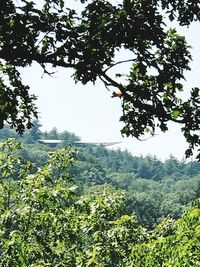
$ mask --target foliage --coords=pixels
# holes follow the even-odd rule
[[[41,135],[42,139],[51,140],[60,140],[64,141],[60,144],[60,147],[66,147],[68,145],[75,145],[76,142],[81,140],[80,139],[76,134],[66,131],[59,132],[55,126],[53,129],[48,132],[42,132]]]
[[[200,217],[200,202],[198,199],[193,205],[193,207],[189,209],[184,213],[183,217],[175,222],[171,220],[165,220],[153,231],[149,241],[147,244],[143,244],[137,247],[133,247],[131,258],[131,262],[132,266],[143,266],[147,267],[156,266],[200,266],[200,258],[199,254],[200,244],[200,233],[199,229]]]
[[[23,132],[26,125],[29,129],[32,125],[32,117],[36,115],[36,109],[34,104],[35,96],[29,94],[29,86],[23,85],[20,75],[21,67],[28,67],[34,62],[39,63],[48,75],[47,65],[58,66],[74,69],[74,79],[85,84],[90,81],[94,83],[99,79],[108,87],[112,87],[114,91],[119,91],[122,98],[122,104],[123,114],[121,118],[125,125],[121,132],[127,136],[131,135],[139,139],[146,133],[153,136],[158,128],[163,131],[168,130],[168,122],[172,121],[182,125],[182,131],[189,145],[185,156],[191,156],[194,148],[200,143],[198,132],[200,123],[199,104],[199,87],[190,89],[190,96],[185,100],[181,98],[180,93],[185,90],[183,83],[185,72],[190,70],[189,64],[191,60],[190,47],[187,43],[185,37],[178,34],[176,29],[170,28],[170,22],[177,21],[180,26],[189,25],[194,21],[200,21],[200,14],[199,1],[168,1],[162,0],[138,1],[124,0],[114,4],[105,0],[81,1],[82,12],[76,12],[67,1],[59,0],[44,0],[39,7],[32,1],[21,0],[16,2],[11,0],[7,1],[3,0],[1,4],[0,13],[0,67],[1,75],[0,80],[1,102],[0,125],[1,129],[6,122],[15,127],[19,133]],[[123,75],[117,72],[117,67],[124,63],[131,64],[129,71]],[[128,51],[129,58],[125,58],[124,61],[116,61],[116,55],[123,50]],[[116,79],[111,74],[111,70],[116,70]],[[166,17],[169,21],[166,26]]]
[[[148,264],[145,266],[200,266],[200,259],[199,255],[200,243],[200,234],[199,227],[200,219],[199,207],[200,202],[197,200],[193,207],[186,211],[181,219],[174,223],[171,221],[167,221],[167,223],[162,223],[158,227],[153,234],[153,239],[154,239],[154,234],[158,237],[154,240],[151,241],[147,254]]]
[[[69,169],[70,173],[74,176],[74,181],[78,185],[77,194],[80,196],[84,193],[94,192],[105,187],[112,187],[124,190],[126,197],[126,202],[124,208],[124,212],[130,215],[135,214],[139,223],[152,230],[158,222],[167,216],[175,219],[179,218],[190,202],[200,197],[200,163],[196,161],[187,162],[178,160],[172,156],[163,162],[152,156],[140,157],[132,156],[128,151],[113,150],[109,150],[102,146],[87,146],[85,147],[79,147],[79,152],[77,156],[77,161]],[[21,149],[14,154],[21,157],[25,160],[32,162],[32,170],[34,171],[48,163],[48,154],[55,150],[47,145],[38,144],[31,136],[30,131],[28,131],[21,137],[17,134],[17,138],[21,140],[25,143],[21,145]],[[57,147],[63,147],[70,144],[70,140],[79,140],[76,135],[67,131],[61,132],[54,128],[52,131],[46,132],[40,131],[40,138],[52,138],[52,132],[57,133],[57,138],[61,139],[65,138],[66,142]],[[5,138],[16,136],[16,132],[6,127],[0,131],[0,137]],[[11,156],[4,159],[4,164],[9,165],[10,159],[13,160]],[[54,177],[60,175],[60,171],[54,168],[53,173]],[[12,176],[17,178],[18,171]],[[31,144],[26,144],[28,140]],[[65,171],[62,171],[63,176]]]
[[[38,142],[38,141],[41,137],[41,129],[40,131],[41,126],[42,126],[38,120],[34,120],[36,121],[33,121],[33,125],[30,130],[25,131],[24,135],[19,139],[23,140],[24,143],[28,143],[29,144]]]
[[[1,144],[0,161],[1,176],[0,191],[0,266],[4,267],[13,266],[20,267],[24,266],[37,267],[42,266],[59,267],[70,266],[74,267],[105,266],[129,267],[134,266],[148,267],[159,266],[199,266],[200,232],[199,225],[200,221],[200,200],[196,201],[183,215],[179,220],[175,221],[168,218],[164,220],[151,232],[139,225],[134,215],[124,215],[123,210],[125,197],[124,193],[109,187],[105,187],[81,196],[77,196],[76,187],[71,179],[71,175],[67,170],[76,157],[76,152],[73,148],[60,149],[50,153],[48,161],[44,166],[34,169],[31,162],[25,161],[15,154],[15,150],[20,148],[20,143],[11,139]],[[4,161],[7,156],[9,161]]]
[[[48,131],[50,132],[44,131],[46,132],[41,131],[41,126],[42,126],[38,120],[34,120],[31,129],[25,131],[23,135],[21,135],[17,133],[15,127],[14,129],[10,127],[7,125],[2,129],[0,131],[0,140],[3,140],[7,138],[14,138],[19,139],[22,143],[29,144],[37,144],[41,139],[45,139],[49,140],[50,139],[56,140],[60,140],[64,141],[60,144],[60,147],[65,147],[68,145],[74,145],[77,141],[81,141],[79,137],[73,133],[66,131],[59,132],[55,126],[52,130]]]
[[[21,159],[12,155],[13,161],[9,170],[1,160],[1,171],[6,171],[6,175],[9,179],[1,179],[0,189],[1,193],[0,202],[0,251],[1,257],[0,262],[0,266],[88,266],[101,266],[112,265],[113,260],[122,267],[122,262],[125,261],[125,254],[129,249],[129,242],[139,242],[143,237],[143,230],[137,223],[134,217],[128,216],[119,216],[123,205],[123,196],[120,192],[108,190],[94,195],[80,197],[76,196],[76,186],[71,184],[71,175],[66,173],[55,176],[55,169],[64,170],[72,164],[75,156],[75,151],[71,148],[59,150],[50,154],[48,163],[35,171],[32,171],[32,167],[29,161],[20,171],[24,174],[19,176],[16,180],[12,179],[13,169],[18,168],[15,163],[21,161]],[[12,143],[10,140],[2,145],[6,151],[1,152],[1,159],[8,153],[14,153],[9,149],[18,146],[18,142]],[[125,236],[127,239],[127,243],[122,242]]]
[[[135,214],[139,222],[149,228],[154,228],[155,224],[167,216],[178,219],[189,204],[192,201],[199,197],[200,167],[200,162],[190,162],[180,161],[171,156],[169,159],[163,162],[152,156],[142,157],[131,156],[127,151],[123,152],[119,150],[114,151],[101,147],[87,147],[79,150],[77,162],[69,169],[74,175],[76,181],[81,188],[81,192],[93,191],[108,185],[125,190],[127,198],[125,208],[125,212],[129,214]]]

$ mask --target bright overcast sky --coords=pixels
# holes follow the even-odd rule
[[[146,141],[138,141],[134,138],[122,138],[120,131],[123,125],[119,121],[120,116],[122,115],[121,104],[120,100],[115,98],[111,98],[112,92],[109,92],[99,80],[94,87],[91,83],[84,86],[81,83],[75,84],[71,76],[73,72],[69,69],[58,69],[52,78],[46,75],[41,79],[43,71],[40,66],[35,64],[32,68],[24,70],[24,78],[31,88],[31,92],[38,96],[37,106],[38,106],[40,121],[43,126],[42,130],[51,130],[54,126],[60,131],[66,130],[74,133],[79,136],[84,141],[122,141],[122,144],[116,146],[122,149],[126,149],[134,155],[146,155],[148,154],[155,155],[160,159],[166,159],[171,154],[181,159],[183,158],[186,145],[180,131],[173,125],[168,133],[162,133]],[[200,61],[200,49],[199,24],[195,24],[190,29],[182,30],[187,36],[187,41],[193,46],[192,53],[194,61],[191,63],[192,71],[187,76],[186,88],[190,88],[196,86],[200,86],[200,75],[199,71]],[[123,66],[121,70],[123,71]]]

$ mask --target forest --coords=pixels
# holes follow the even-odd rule
[[[66,131],[60,132],[55,128],[48,132],[40,131],[41,124],[37,121],[32,129],[28,130],[21,136],[7,126],[0,133],[1,144],[0,161],[1,182],[0,187],[1,194],[0,203],[1,218],[0,223],[0,234],[1,238],[0,249],[1,257],[0,266],[125,266],[199,266],[200,232],[199,224],[200,216],[200,163],[196,161],[180,161],[172,156],[163,162],[154,156],[137,157],[126,151],[114,150],[101,146],[87,145],[79,148],[75,143],[81,139],[73,133]],[[56,148],[40,144],[37,140],[44,139],[64,140]]]
[[[192,53],[191,45],[180,29],[187,31],[191,25],[200,21],[200,9],[199,0],[120,0],[116,1],[100,0],[43,0],[39,1],[15,0],[1,0],[0,9],[0,176],[0,267],[194,267],[200,267],[200,137],[200,91],[197,73],[192,84],[187,84],[187,77],[193,77]],[[82,146],[78,145],[80,138],[73,133],[67,131],[59,132],[55,127],[50,131],[42,132],[40,128],[37,96],[31,92],[31,86],[24,76],[24,68],[33,74],[32,68],[34,64],[42,71],[41,76],[47,75],[51,77],[61,68],[71,71],[74,82],[84,85],[91,83],[96,86],[99,81],[108,90],[114,100],[120,101],[121,113],[119,120],[122,124],[121,135],[141,140],[152,137],[159,132],[167,132],[171,124],[180,125],[180,133],[186,140],[185,160],[178,160],[172,155],[163,162],[152,155],[136,157],[127,151],[111,150],[103,146],[86,145]],[[61,140],[58,145],[54,147],[42,144],[40,140]],[[79,108],[76,104],[69,114],[61,114],[73,117],[73,111]],[[190,160],[194,155],[197,160]]]

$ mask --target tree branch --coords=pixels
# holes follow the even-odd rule
[[[75,68],[76,70],[76,64],[66,63],[65,61],[57,60],[56,59],[46,55],[42,55],[38,53],[27,53],[23,51],[24,52],[12,51],[4,52],[0,51],[0,58],[1,58],[7,61],[12,61],[20,59],[23,59],[29,61],[35,61],[39,63],[40,64],[45,64],[49,63],[55,66],[58,66],[66,68]]]
[[[105,73],[110,69],[115,66],[121,64],[135,61],[135,59],[130,59],[128,60],[120,61],[113,64],[106,69],[104,70],[104,74]]]

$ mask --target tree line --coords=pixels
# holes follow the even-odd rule
[[[126,151],[108,149],[102,146],[86,145],[88,146],[75,148],[78,150],[76,162],[69,169],[78,187],[79,194],[97,192],[99,192],[105,188],[115,188],[123,191],[126,195],[126,200],[124,210],[127,214],[135,214],[139,222],[149,228],[154,228],[155,224],[167,216],[169,216],[174,219],[178,219],[189,204],[200,196],[200,163],[197,161],[181,161],[172,156],[164,161],[159,160],[154,156],[135,156]],[[73,145],[76,141],[81,139],[74,134],[67,131],[60,132],[55,128],[47,132],[41,132],[39,122],[30,130],[26,131],[22,137],[15,132],[7,127],[0,131],[0,138],[16,137],[23,143],[22,147],[18,153],[25,159],[33,163],[36,168],[42,167],[47,162],[49,153],[55,149],[63,148],[69,145]],[[38,140],[42,138],[65,140],[55,148],[52,148],[47,145],[38,144]],[[39,139],[36,139],[36,132]]]

